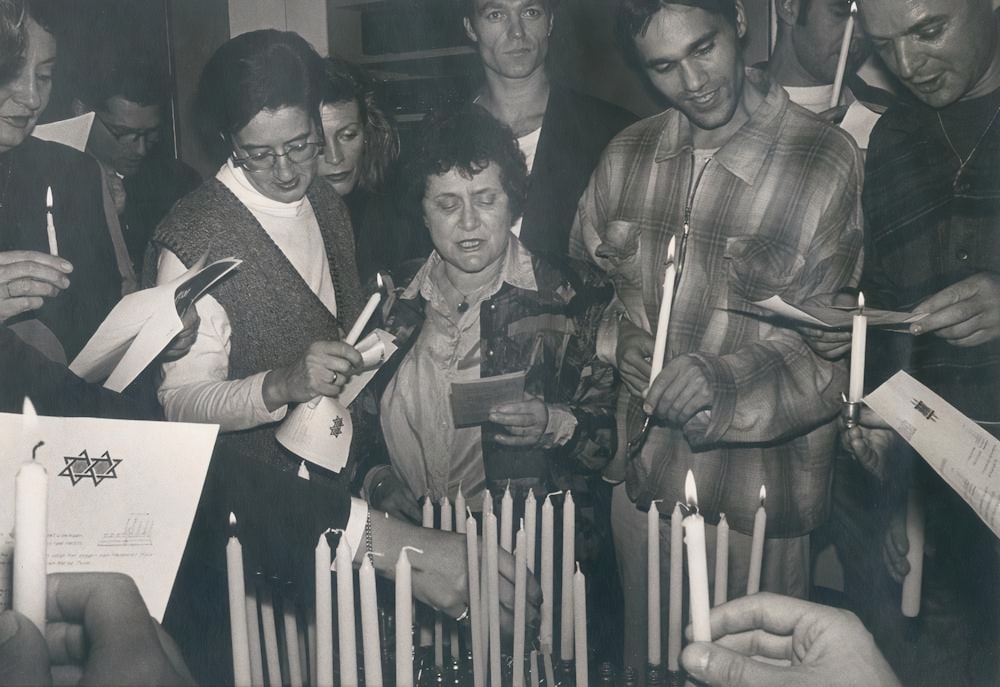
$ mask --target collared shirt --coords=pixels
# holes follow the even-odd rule
[[[767,93],[746,124],[721,146],[700,174],[695,173],[690,125],[680,113],[672,109],[630,127],[610,143],[580,203],[570,245],[572,254],[588,256],[612,276],[619,301],[634,322],[657,322],[668,242],[673,235],[680,239],[687,218],[690,234],[672,309],[666,359],[690,353],[702,362],[714,394],[712,409],[696,415],[682,427],[654,425],[640,456],[629,464],[629,495],[641,505],[653,498],[682,501],[686,470],[694,469],[701,510],[712,519],[723,511],[736,530],[750,532],[761,484],[767,485],[769,534],[795,536],[816,527],[824,515],[835,430],[831,423],[847,381],[845,364],[819,360],[795,331],[753,314],[749,302],[777,294],[795,304],[858,282],[861,265],[862,224],[860,203],[862,169],[859,151],[847,135],[789,102],[786,92],[758,72],[747,70],[748,85]]]
[[[481,349],[480,304],[498,292],[503,283],[533,291],[537,289],[530,254],[516,238],[512,237],[499,272],[492,282],[475,293],[465,313],[458,313],[449,305],[437,283],[446,264],[435,250],[401,297],[414,298],[419,294],[426,302],[426,320],[411,350],[405,357],[382,397],[381,424],[394,467],[417,497],[429,494],[436,502],[445,495],[454,500],[461,484],[462,492],[476,503],[485,485],[481,427],[455,428],[448,400],[452,382],[480,379]]]
[[[980,98],[959,102],[939,111],[920,103],[901,103],[885,113],[873,133],[867,160],[864,205],[867,230],[864,285],[866,299],[874,306],[906,310],[939,290],[980,272],[1000,274],[1000,89]],[[964,413],[979,421],[1000,421],[1000,340],[973,347],[957,347],[932,334],[918,337],[888,337],[896,350],[882,371],[873,369],[879,362],[869,355],[869,378],[884,377],[903,366]],[[960,170],[959,152],[966,163]]]

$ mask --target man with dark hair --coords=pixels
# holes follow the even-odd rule
[[[790,102],[785,91],[759,71],[744,69],[740,43],[747,26],[741,0],[626,0],[619,11],[619,31],[634,44],[633,60],[673,108],[633,125],[610,142],[582,199],[571,239],[571,253],[587,256],[612,275],[621,305],[610,309],[602,337],[605,358],[616,363],[628,393],[619,441],[634,440],[625,471],[626,484],[615,488],[611,515],[617,555],[625,589],[626,662],[640,668],[646,661],[646,511],[655,500],[668,515],[676,502],[685,502],[685,474],[693,470],[699,510],[708,520],[709,570],[714,568],[715,523],[724,512],[731,528],[728,596],[747,592],[751,534],[762,485],[766,488],[767,535],[760,588],[801,597],[809,592],[809,533],[825,519],[840,393],[847,384],[846,365],[817,357],[796,331],[754,315],[750,303],[776,294],[795,304],[856,284],[861,269],[861,159],[850,137]],[[651,381],[655,326],[663,298],[664,264],[674,261],[676,278],[662,371]],[[669,519],[660,520],[661,560],[669,560]],[[649,417],[648,433],[640,434],[643,416]],[[663,619],[669,595],[662,594]]]
[[[115,248],[127,250],[127,255],[119,255],[119,265],[124,282],[141,281],[141,269],[147,244],[156,226],[178,199],[198,186],[200,178],[192,168],[173,157],[159,142],[170,111],[170,93],[167,78],[148,56],[134,56],[119,46],[103,46],[94,62],[81,78],[79,91],[73,103],[74,114],[94,111],[95,117],[86,150],[97,159],[104,173],[106,211],[111,232],[119,231],[122,238]]]
[[[904,335],[871,340],[867,374],[871,384],[903,367],[958,409],[996,434],[1000,413],[1000,179],[1000,36],[991,0],[865,0],[859,3],[861,23],[884,62],[916,99],[891,106],[874,129],[868,151],[864,197],[866,244],[863,290],[872,305],[927,314]],[[905,684],[997,685],[1000,673],[997,649],[1000,632],[1000,558],[996,538],[972,510],[897,436],[881,430],[852,430],[850,446],[866,464],[875,447],[881,447],[882,474],[888,473],[881,509],[892,512],[884,551],[891,575],[898,582],[910,567],[903,557],[910,546],[903,526],[908,485],[922,495],[926,520],[922,599],[917,635],[904,642],[897,586],[879,587],[881,604],[871,612],[872,630]]]

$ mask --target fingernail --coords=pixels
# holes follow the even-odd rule
[[[643,405],[643,410],[646,415],[652,415],[653,411],[653,409],[650,405],[646,404]]]
[[[72,264],[64,260],[59,260],[59,270],[66,272],[72,272],[73,268]]]
[[[709,659],[708,652],[704,647],[693,644],[685,648],[683,655],[685,668],[690,672],[704,674],[708,666]]]
[[[18,620],[13,611],[4,611],[0,613],[0,645],[4,644],[16,634],[19,628]]]
[[[923,331],[921,326],[919,325],[911,325],[910,329],[910,333],[913,335],[918,335],[922,334]]]

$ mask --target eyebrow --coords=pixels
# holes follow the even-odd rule
[[[947,15],[940,14],[930,16],[923,19],[908,28],[899,35],[901,36],[918,34],[930,26],[944,22],[946,22],[951,18]],[[869,33],[868,36],[873,40],[887,40],[895,36],[885,36]]]
[[[312,133],[311,130],[303,133],[290,139],[288,139],[281,144],[283,146],[296,142],[309,137]],[[254,149],[272,149],[273,146],[265,144],[248,144],[240,146],[245,150]]]
[[[677,62],[692,54],[692,53],[714,40],[719,33],[719,29],[711,29],[701,36],[688,44],[683,55],[676,59],[660,58],[653,59],[646,62],[647,67],[654,67]]]

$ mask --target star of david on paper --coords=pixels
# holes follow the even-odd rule
[[[92,469],[93,463],[86,450],[83,450],[79,456],[64,456],[65,468],[57,474],[69,478],[73,487],[79,482],[89,477],[93,477]]]
[[[344,422],[342,417],[336,416],[332,422],[330,429],[330,434],[333,436],[338,437],[342,434]]]
[[[99,484],[106,479],[117,479],[116,467],[123,461],[120,459],[115,459],[111,458],[109,452],[105,451],[100,458],[92,460],[91,473],[95,486]]]

